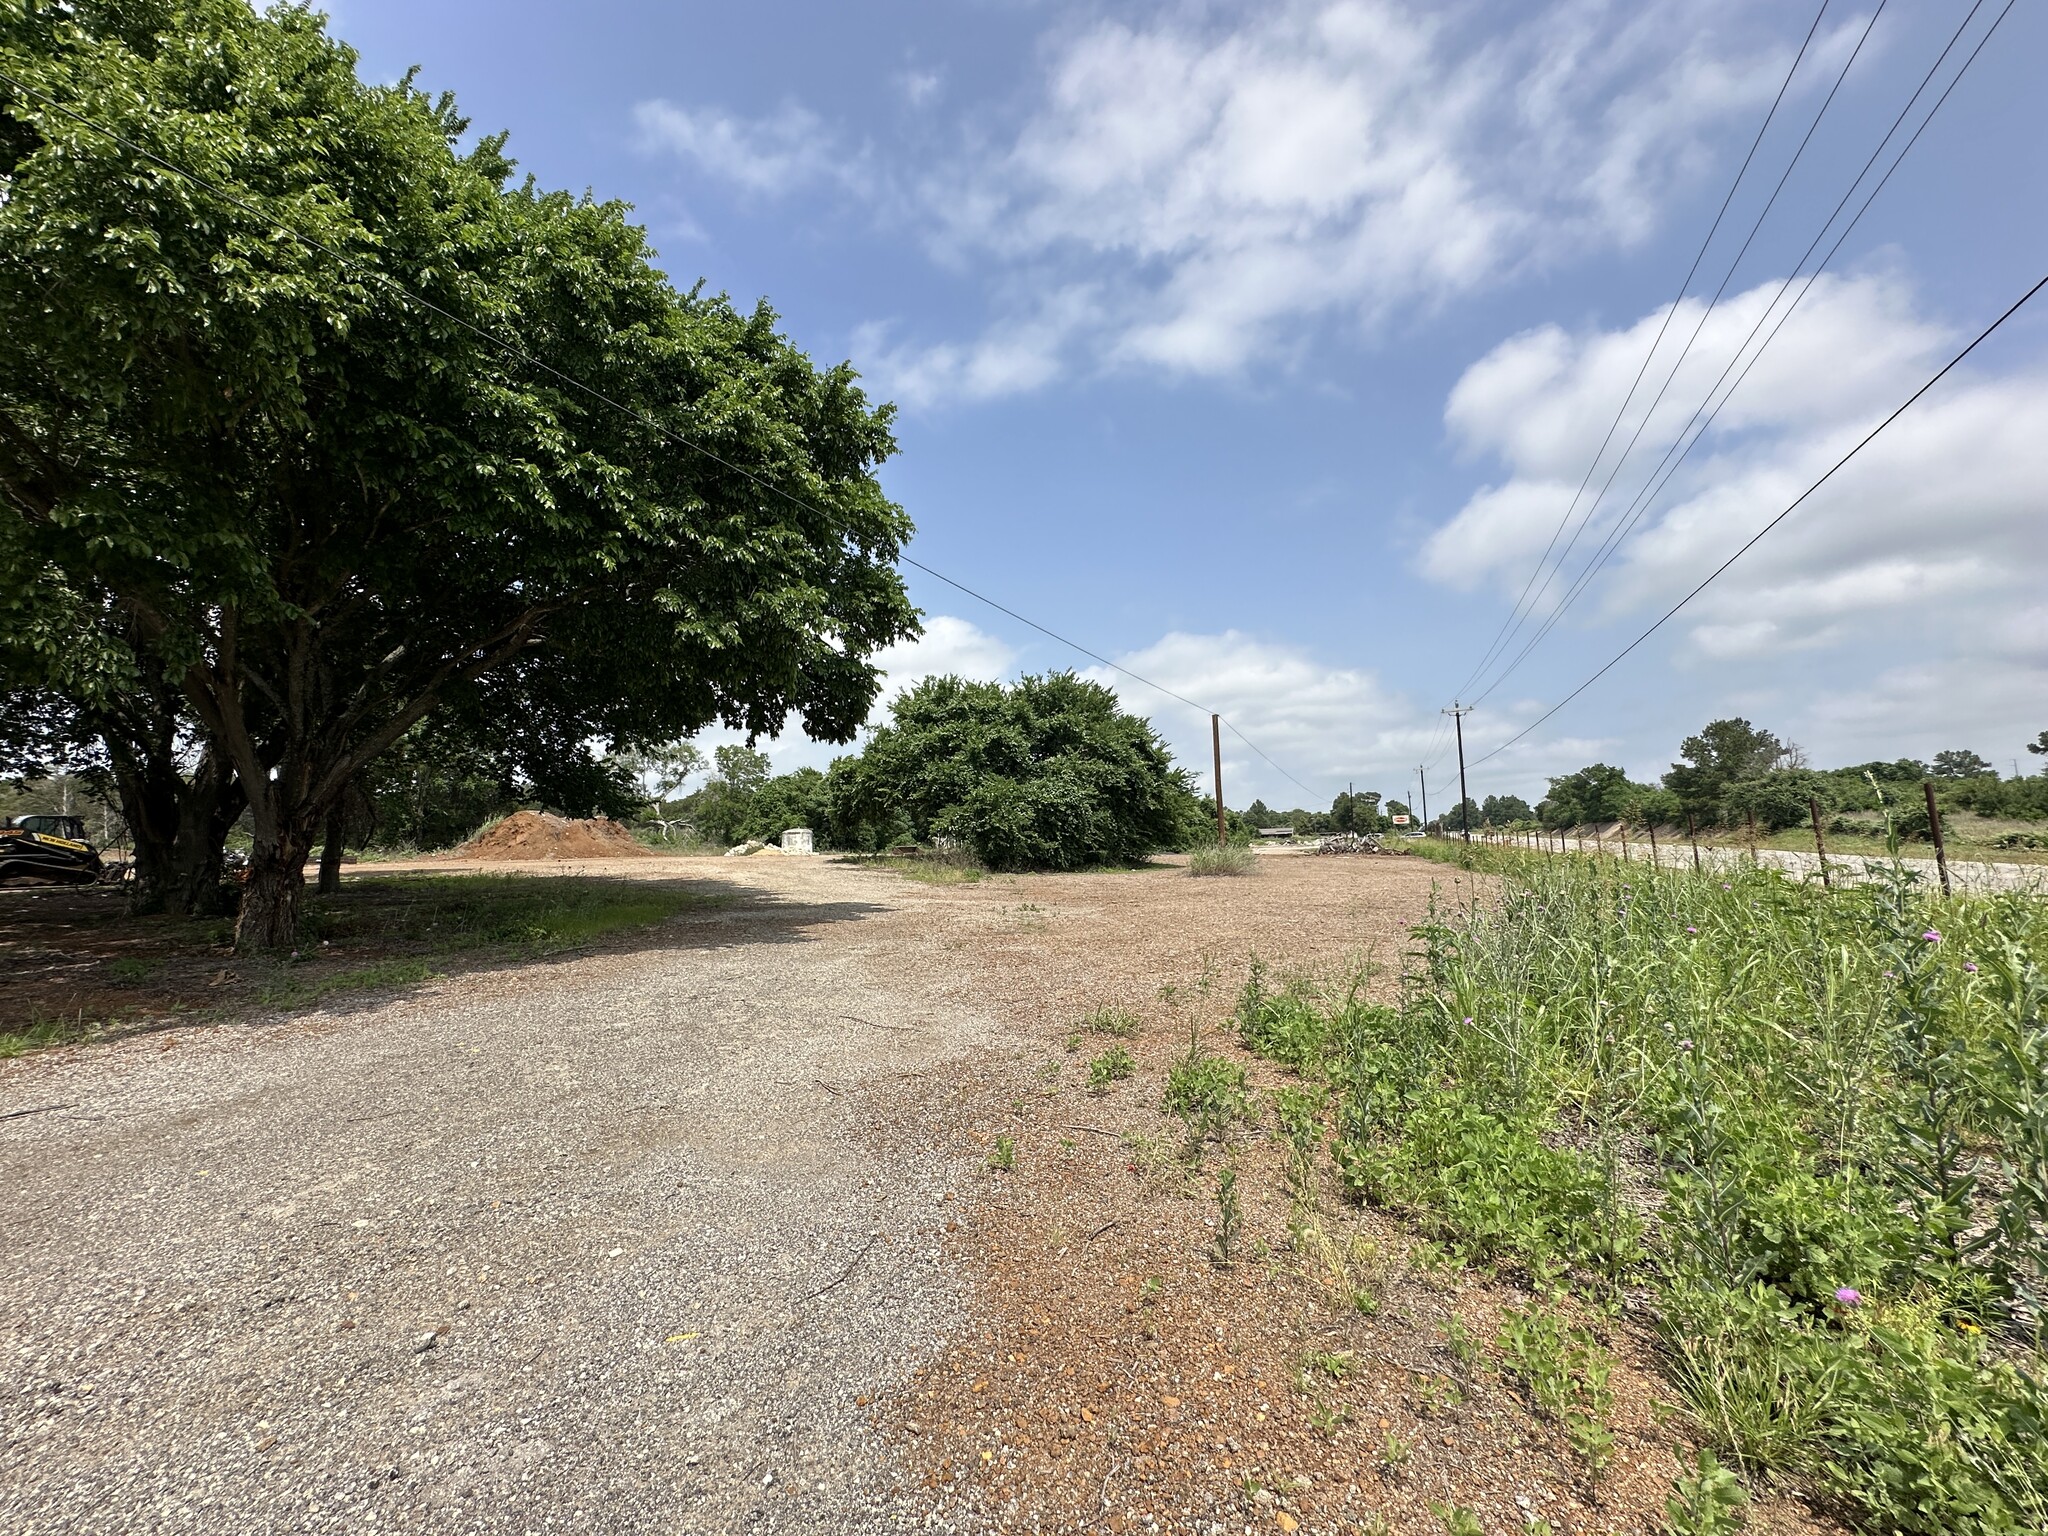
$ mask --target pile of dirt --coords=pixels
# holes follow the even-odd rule
[[[550,814],[520,811],[486,828],[456,850],[459,857],[493,861],[522,861],[648,857],[653,852],[637,841],[623,825],[607,818],[571,819]]]

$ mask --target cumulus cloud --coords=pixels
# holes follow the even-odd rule
[[[950,674],[986,681],[1010,677],[1017,663],[1017,653],[1004,641],[960,617],[941,614],[926,617],[922,635],[883,649],[873,658],[883,674],[882,690],[870,715],[870,726],[886,723],[890,703],[925,677]],[[834,758],[859,750],[857,744],[837,745],[817,742],[804,735],[800,719],[792,721],[780,735],[757,742],[756,747],[769,755],[776,773],[787,773],[802,767],[826,768]],[[695,738],[708,756],[716,747],[745,740],[744,733],[713,725]]]
[[[1762,695],[1806,721],[1811,746],[1896,752],[1901,735],[1965,717],[2010,730],[2041,693],[2048,638],[2037,596],[2048,584],[2048,542],[2041,538],[2042,485],[2048,482],[2048,367],[2006,356],[2002,366],[1967,366],[1949,375],[1686,609],[1677,632],[1676,666],[1743,687],[1792,662],[1815,682]],[[1623,633],[1682,595],[1800,495],[1945,361],[1960,339],[1956,329],[1927,313],[1902,277],[1883,271],[1821,280],[1662,493],[1646,501],[1631,533],[1619,536],[1659,458],[1780,287],[1772,281],[1737,296],[1709,319],[1662,405],[1633,404],[1591,488],[1598,493],[1621,445],[1643,426],[1638,455],[1620,472],[1537,611],[1547,612],[1610,533],[1617,553],[1564,622]],[[1458,443],[1504,467],[1506,477],[1482,488],[1422,546],[1421,572],[1446,585],[1517,595],[1568,506],[1662,319],[1655,313],[1619,330],[1572,334],[1550,326],[1508,340],[1471,367],[1450,394],[1445,420]],[[1671,330],[1690,335],[1700,309],[1688,300]],[[1678,350],[1671,344],[1648,378],[1661,382]]]

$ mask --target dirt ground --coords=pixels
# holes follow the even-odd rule
[[[1488,1340],[1513,1287],[1451,1278],[1397,1226],[1317,1189],[1316,1236],[1297,1252],[1278,1147],[1255,1133],[1235,1153],[1247,1227],[1235,1265],[1213,1264],[1216,1154],[1199,1173],[1174,1156],[1158,1105],[1166,1064],[1194,1031],[1242,1058],[1220,1026],[1253,952],[1282,971],[1394,986],[1411,923],[1474,894],[1455,872],[1414,859],[1267,857],[1252,878],[1192,879],[1181,867],[935,886],[824,859],[648,859],[580,869],[725,895],[594,953],[455,976],[295,1017],[267,1015],[42,1052],[0,1067],[0,1500],[10,1530],[557,1530],[1442,1531],[1435,1505],[1471,1508],[1486,1531],[1651,1532],[1677,1462],[1640,1327],[1592,1319],[1618,1351],[1615,1461],[1597,1483],[1495,1375],[1450,1347],[1447,1322]],[[1087,1060],[1111,1042],[1079,1027],[1104,1004],[1136,1014],[1133,1078],[1095,1093]],[[1822,1530],[1783,1500],[1752,1521],[1759,1530]],[[989,1166],[1004,1137],[1015,1167]]]

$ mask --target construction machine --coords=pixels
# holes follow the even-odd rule
[[[88,841],[83,820],[72,815],[30,814],[10,817],[0,829],[0,884],[94,884],[105,878],[99,851]]]

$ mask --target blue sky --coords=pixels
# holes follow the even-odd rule
[[[1095,5],[978,0],[748,6],[341,1],[332,23],[379,79],[416,64],[543,182],[634,202],[673,278],[775,303],[796,342],[825,361],[848,357],[900,411],[901,454],[883,478],[917,523],[916,558],[1229,717],[1307,791],[1226,736],[1231,802],[1323,803],[1349,782],[1404,798],[1423,761],[1441,798],[1455,775],[1438,712],[1469,680],[1566,511],[1809,27],[1813,5],[1710,3]],[[1782,330],[1770,301],[1970,7],[1946,0],[1858,8],[1831,3],[1593,485],[1640,424],[1643,435],[1534,618],[1543,622],[1757,322],[1771,341],[1704,437],[1546,637],[1466,721],[1473,760],[1524,729],[1775,513],[2048,268],[2048,102],[2038,88],[2048,9],[2017,4]],[[1538,793],[1545,777],[1599,758],[1652,778],[1708,718],[1744,713],[1831,763],[1968,745],[2007,766],[2048,719],[2048,296],[2043,296],[1668,627],[1579,700],[1475,771],[1472,792]],[[928,636],[888,660],[897,686],[931,669],[1002,675],[1087,662],[962,594],[911,571]],[[1105,674],[1207,778],[1207,721],[1134,683]],[[1985,0],[1903,132],[1909,134],[2004,4]],[[1739,264],[1729,266],[1817,113],[1811,141]],[[796,737],[774,745],[784,767],[832,755]]]

